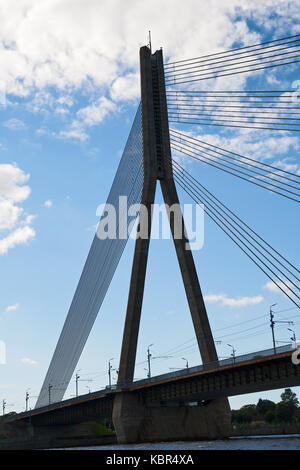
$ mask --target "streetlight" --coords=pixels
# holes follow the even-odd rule
[[[231,355],[233,359],[233,363],[235,363],[235,358],[236,356],[235,355],[236,351],[232,345],[228,344],[227,345],[232,348],[232,354]]]
[[[274,315],[272,309],[273,306],[277,305],[277,303],[270,305],[270,326],[272,330],[273,347],[274,353],[275,355],[276,353],[276,346],[275,342],[274,327],[275,323],[273,319],[274,317]]]
[[[30,397],[29,390],[31,390],[29,387],[26,391],[25,399],[26,403],[25,409],[27,413],[28,409],[28,405],[29,399],[33,398],[37,398],[37,396],[31,395]],[[30,407],[29,409],[31,409]]]
[[[111,372],[112,368],[111,361],[115,359],[113,358],[111,358],[108,363],[108,368],[109,384],[110,389],[111,387]]]
[[[78,372],[82,369],[78,369],[80,370],[77,370],[75,377],[76,387],[76,397],[78,397],[78,383],[80,376],[79,377]]]
[[[154,359],[161,359],[170,358],[174,356],[155,356],[154,358],[150,352],[150,347],[154,345],[152,344],[151,343],[148,347],[147,352],[148,369],[148,373],[147,376],[150,380],[151,376],[151,358]]]
[[[290,339],[294,342],[295,345],[296,343],[296,338],[295,331],[289,328],[287,329],[293,333],[293,335]]]
[[[189,366],[188,361],[186,358],[182,357],[181,359],[185,361],[186,361],[186,367],[188,370]]]
[[[276,323],[286,323],[290,325],[294,325],[292,321],[280,321],[278,320],[274,321],[274,315],[272,309],[273,306],[277,305],[277,303],[270,305],[270,326],[272,330],[273,347],[274,353],[275,355],[276,353],[276,345],[275,340],[274,327]]]
[[[77,373],[82,369],[79,369],[76,374],[75,378],[76,384],[76,395],[74,396],[78,397],[79,393],[78,390],[79,386],[78,388],[78,383],[79,381],[83,382],[83,381],[87,382],[91,382],[94,380],[90,379],[80,379],[80,375]]]
[[[6,400],[4,399],[2,402],[3,416],[5,415],[5,410],[6,406],[14,406],[14,404],[7,404]]]
[[[25,410],[28,411],[28,406],[29,396],[29,392],[30,388],[26,390],[26,399],[25,397],[26,405]]]
[[[150,347],[154,345],[152,344],[150,344],[147,349],[147,353],[148,369],[148,375],[147,375],[150,380],[151,377],[151,360],[152,354],[150,352]]]

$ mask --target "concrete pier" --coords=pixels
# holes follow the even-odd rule
[[[119,444],[150,442],[181,440],[189,440],[222,439],[230,436],[231,432],[231,413],[227,398],[222,398],[208,402],[202,405],[196,406],[145,406],[141,403],[136,395],[124,392],[116,396],[113,414],[113,420],[117,436],[117,440]]]

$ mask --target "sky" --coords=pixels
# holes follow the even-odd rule
[[[7,411],[24,410],[26,389],[30,394],[30,406],[34,406],[53,353],[95,232],[97,207],[106,201],[140,99],[139,78],[139,48],[148,43],[148,31],[151,30],[153,51],[162,47],[165,61],[181,60],[283,37],[299,33],[299,1],[185,0],[122,1],[118,0],[0,0],[0,340],[6,343],[6,364],[0,365],[0,401],[6,399]],[[274,303],[275,320],[294,322],[295,337],[300,337],[298,310],[269,280],[209,219],[205,218],[205,236],[203,248],[193,253],[211,325],[220,358],[230,357],[232,344],[239,355],[273,347],[268,309]],[[137,355],[136,378],[145,378],[147,347],[151,344],[153,375],[184,367],[186,358],[193,367],[201,362],[172,240],[151,240]],[[185,159],[184,165],[217,196],[288,259],[297,264],[299,229],[295,203],[199,163]],[[108,383],[108,362],[111,358],[114,369],[118,367],[134,246],[133,239],[129,241],[77,367],[80,393],[101,389]],[[199,127],[181,128],[183,132],[192,132],[203,140],[300,174],[298,133]],[[213,79],[197,85],[202,90],[291,90],[299,75],[299,67],[287,67]],[[281,390],[230,398],[233,409],[266,397],[279,402]],[[288,324],[279,323],[274,327],[278,347],[289,340]],[[67,398],[75,394],[75,379],[66,392]],[[179,197],[183,204],[191,201],[179,188]],[[163,202],[159,187],[156,202]]]

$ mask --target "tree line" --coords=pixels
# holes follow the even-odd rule
[[[299,401],[295,393],[288,387],[281,395],[281,401],[277,403],[267,399],[260,399],[256,405],[254,404],[245,405],[238,410],[232,410],[232,423],[234,427],[244,425],[249,425],[255,422],[264,422],[270,424],[290,424],[300,423],[300,412]]]

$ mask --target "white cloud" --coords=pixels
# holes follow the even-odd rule
[[[16,223],[23,211],[23,209],[15,205],[13,201],[6,199],[0,199],[0,230],[2,230],[11,229]]]
[[[231,298],[224,294],[211,294],[204,296],[204,298],[205,302],[210,303],[219,303],[223,306],[234,307],[245,307],[249,305],[255,305],[262,302],[264,297],[260,296],[248,297]]]
[[[6,307],[5,310],[6,313],[17,310],[19,308],[20,304],[19,303],[15,303],[17,304],[11,305]]]
[[[270,281],[266,283],[263,287],[268,290],[272,292],[280,291],[280,290],[276,284],[271,281]]]
[[[47,200],[44,202],[44,206],[48,208],[52,207],[53,203],[51,200]]]
[[[2,255],[8,252],[8,250],[14,247],[19,244],[23,244],[28,242],[29,240],[34,238],[36,234],[34,229],[33,228],[29,226],[24,226],[26,227],[20,227],[15,230],[12,232],[7,236],[0,240],[0,255]]]
[[[49,92],[43,89],[41,90],[36,90],[32,99],[27,105],[27,109],[32,112],[37,113],[41,112],[48,113],[53,111],[58,114],[65,114],[69,113],[69,109],[74,105],[74,99],[68,94],[63,93],[61,96],[55,97]]]
[[[65,118],[74,103],[70,95],[81,88],[97,97],[91,105],[97,107],[98,99],[110,96],[116,102],[135,99],[139,96],[138,76],[139,72],[139,47],[147,42],[147,31],[151,28],[153,49],[163,46],[165,59],[178,60],[226,50],[236,44],[247,45],[261,41],[260,33],[249,30],[248,19],[263,27],[267,34],[273,29],[278,36],[297,33],[298,2],[249,0],[207,0],[203,2],[196,0],[154,0],[150,2],[135,0],[103,0],[99,3],[92,0],[45,0],[38,2],[34,0],[11,0],[1,3],[0,28],[0,59],[1,79],[4,83],[7,94],[28,97],[32,102],[32,109],[36,111],[50,107]],[[88,115],[82,110],[80,122],[62,131],[58,136],[82,140],[87,138],[84,128],[98,123],[114,110],[112,105],[104,115],[98,114],[98,109],[89,109]],[[234,76],[222,80],[223,88],[244,85],[246,77]],[[55,89],[55,93],[50,94],[49,89]],[[221,84],[216,80],[215,87]]]
[[[69,113],[69,110],[66,108],[61,107],[58,107],[55,109],[55,113],[61,115],[65,115]]]
[[[115,101],[124,101],[136,99],[139,95],[140,89],[140,79],[138,73],[130,73],[125,76],[119,77],[115,80],[111,87],[111,92],[110,90],[111,98]]]
[[[28,180],[30,176],[29,174],[25,174],[24,171],[18,168],[16,164],[0,164],[0,197],[5,198],[14,202],[21,202],[28,198],[30,191],[30,186],[23,186]]]
[[[38,362],[32,359],[26,357],[22,357],[20,361],[22,364],[31,365],[35,366],[38,365]]]
[[[67,96],[65,95],[66,96],[62,96],[57,99],[57,103],[59,103],[61,105],[65,105],[69,107],[72,107],[74,103],[74,101],[71,96]]]
[[[269,291],[271,292],[284,294],[285,293],[286,293],[290,295],[292,294],[288,288],[293,286],[292,285],[291,283],[287,281],[285,285],[283,282],[277,281],[276,280],[277,285],[273,282],[272,281],[268,281],[263,287]]]
[[[106,116],[109,112],[116,111],[117,108],[115,103],[114,103],[102,95],[97,101],[86,107],[81,109],[76,113],[78,121],[79,126],[81,122],[84,126],[93,126],[103,121]]]
[[[72,128],[66,131],[61,131],[59,134],[60,137],[64,139],[74,139],[78,140],[83,141],[87,140],[89,138],[88,134],[81,128],[80,127],[76,128]]]
[[[27,215],[24,220],[20,221],[20,225],[28,225],[32,224],[33,221],[36,217],[36,215]]]
[[[26,243],[29,239],[34,238],[35,232],[31,225],[35,215],[26,214],[23,208],[17,205],[27,199],[31,191],[29,186],[24,184],[29,180],[29,174],[24,173],[16,164],[0,164],[0,255],[6,254],[8,250],[19,244]]]
[[[85,131],[85,128],[94,126],[102,122],[109,113],[118,111],[117,105],[112,101],[101,95],[98,99],[88,106],[85,107],[78,110],[76,114],[76,119],[72,122],[69,130],[65,131],[61,131],[59,135],[64,138],[73,138],[78,139],[82,141],[86,140],[88,136]]]
[[[25,126],[24,122],[19,119],[15,118],[13,118],[3,123],[4,126],[12,130],[22,130],[26,127]]]

